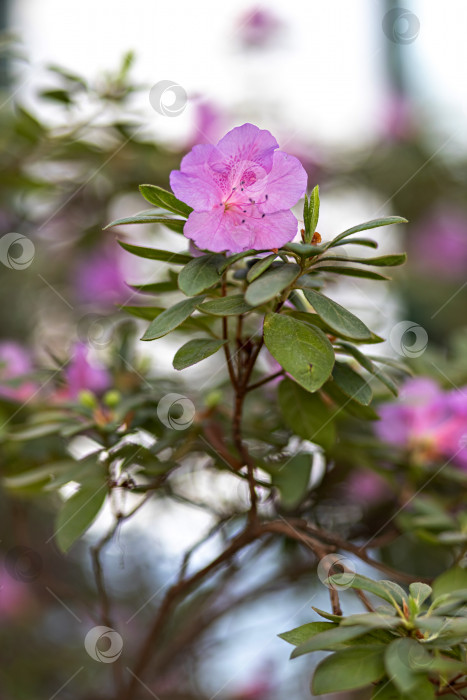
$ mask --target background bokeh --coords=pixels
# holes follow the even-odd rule
[[[379,334],[392,338],[381,351],[395,358],[415,358],[418,371],[449,391],[466,385],[467,234],[466,46],[464,39],[467,8],[461,1],[392,3],[384,0],[276,1],[255,5],[245,0],[221,5],[213,0],[193,2],[15,0],[0,3],[3,24],[0,108],[0,377],[11,382],[2,389],[1,435],[22,421],[39,393],[58,403],[76,398],[81,390],[127,389],[172,380],[173,341],[142,347],[137,341],[138,321],[123,315],[117,305],[146,303],[128,284],[160,281],[163,265],[137,261],[117,246],[115,229],[102,231],[107,222],[145,208],[137,187],[145,182],[167,187],[170,172],[194,143],[214,142],[232,127],[248,120],[273,132],[283,149],[299,157],[309,174],[309,188],[320,184],[321,201],[320,234],[327,238],[357,222],[394,213],[410,220],[389,242],[379,233],[380,250],[408,250],[409,261],[381,291],[355,279],[333,289]],[[10,576],[6,567],[0,577],[0,656],[3,666],[0,698],[106,698],[102,667],[90,664],[83,647],[83,629],[92,622],[96,604],[86,545],[79,544],[65,561],[50,540],[53,506],[6,488],[0,494],[1,549],[5,554],[18,545],[40,551],[41,567],[32,562],[32,576]],[[309,572],[309,559],[285,544],[263,552],[252,575],[231,571],[232,578],[202,592],[217,615],[197,644],[182,646],[183,660],[171,665],[167,659],[159,659],[160,680],[149,690],[162,698],[276,699],[308,697],[309,656],[291,663],[276,633],[307,620],[311,597],[322,595]],[[160,500],[151,512],[138,515],[109,554],[107,562],[123,618],[130,620],[126,644],[131,645],[147,619],[146,599],[157,605],[157,591],[176,575],[183,553],[210,529],[210,513],[182,503]],[[379,491],[372,481],[363,500],[361,483],[348,499],[344,515],[325,491],[321,519],[335,526],[356,521]],[[2,452],[2,468],[7,476],[23,470],[23,462],[66,458],[64,445],[59,441],[16,454],[10,447]],[[186,473],[186,491],[215,508],[238,498],[227,476],[212,489],[209,480]],[[126,226],[118,231],[128,241],[184,250],[183,239],[155,226]],[[204,386],[212,371],[197,367],[186,372],[186,382]],[[91,541],[105,531],[106,513],[87,535]],[[14,378],[34,370],[42,373],[17,387]],[[215,540],[194,559],[201,564],[219,543]],[[163,81],[172,81],[176,92],[154,90]]]

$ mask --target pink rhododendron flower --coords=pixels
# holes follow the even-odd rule
[[[102,366],[91,362],[88,357],[89,353],[88,347],[84,343],[79,342],[72,348],[72,356],[65,370],[66,387],[57,391],[54,396],[55,401],[66,401],[72,399],[76,399],[81,391],[88,390],[99,395],[111,387],[111,378],[107,370]]]
[[[412,234],[413,258],[419,266],[448,278],[464,278],[467,267],[467,215],[465,211],[452,205],[432,209],[414,229]]]
[[[381,476],[375,472],[368,469],[359,469],[352,472],[344,484],[345,494],[353,502],[371,507],[390,497],[391,491],[388,482]]]
[[[382,440],[408,449],[419,462],[428,462],[444,459],[451,460],[461,467],[467,469],[467,387],[446,391],[442,390],[433,380],[426,378],[416,378],[406,382],[402,390],[398,401],[382,405],[379,410],[381,420],[375,427],[378,435]]]
[[[241,39],[245,46],[255,48],[264,48],[275,40],[283,26],[282,21],[274,14],[269,10],[259,7],[249,11],[240,18],[239,25],[239,31]]]
[[[0,343],[0,396],[8,398],[14,401],[26,401],[31,398],[38,390],[37,384],[27,379],[18,383],[18,385],[9,385],[8,380],[20,379],[24,375],[26,375],[32,371],[32,363],[29,355],[25,348],[13,341],[5,341]]]
[[[298,159],[278,150],[278,144],[271,133],[248,123],[233,129],[222,138],[216,146],[205,144],[195,146],[182,160],[180,170],[172,172],[170,178],[171,187],[176,196],[194,209],[184,227],[184,234],[203,250],[236,253],[251,249],[266,250],[277,248],[292,240],[297,232],[297,221],[290,209],[305,193],[307,182],[307,174]]]
[[[104,245],[97,249],[92,251],[89,255],[78,260],[74,273],[74,283],[76,294],[80,303],[91,303],[101,306],[112,306],[127,299],[130,291],[124,281],[125,276],[121,262],[121,249],[116,245],[108,246]]]

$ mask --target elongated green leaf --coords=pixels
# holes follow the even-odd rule
[[[104,230],[119,225],[155,223],[164,225],[170,229],[178,233],[182,233],[185,222],[184,220],[160,216],[160,214],[153,214],[146,211],[133,215],[133,216],[121,218],[113,221],[104,227]]]
[[[304,439],[320,445],[327,449],[331,447],[335,440],[335,428],[332,418],[332,414],[318,395],[310,393],[302,388],[296,382],[286,379],[281,382],[278,392],[279,405],[284,419],[288,427],[297,435]]]
[[[219,316],[239,315],[250,312],[253,307],[246,303],[242,294],[238,294],[219,298],[205,302],[198,307],[200,311],[210,315]]]
[[[176,253],[168,251],[133,245],[119,240],[118,242],[121,247],[127,251],[139,257],[171,263],[184,265],[191,261],[192,257],[186,254]]]
[[[288,252],[292,252],[304,258],[313,257],[322,253],[326,251],[326,247],[322,245],[314,245],[307,243],[296,243],[292,242],[284,245],[281,250]]]
[[[432,592],[432,588],[428,585],[424,583],[418,582],[414,582],[409,585],[410,594],[414,600],[417,606],[420,607],[430,596]]]
[[[392,217],[386,217],[372,220],[350,228],[341,233],[332,240],[327,246],[329,248],[334,246],[336,242],[338,242],[345,238],[361,231],[368,230],[383,226],[395,224],[408,223],[406,219],[401,217],[394,216]]]
[[[266,315],[263,328],[266,347],[283,368],[292,375],[297,382],[310,392],[315,391],[321,387],[330,375],[334,362],[334,350],[327,337],[319,329],[288,316],[274,313],[270,313]]]
[[[371,696],[373,700],[435,700],[435,686],[426,677],[418,676],[416,683],[408,694],[400,692],[392,683],[385,679],[380,684],[376,685]],[[443,700],[455,699],[455,695],[444,695]]]
[[[364,406],[368,406],[371,402],[372,398],[372,391],[367,381],[356,372],[347,364],[336,361],[333,370],[332,375],[334,380],[341,390],[348,396]]]
[[[358,574],[353,575],[351,582],[349,582],[348,574],[335,574],[329,578],[329,582],[338,589],[340,584],[344,585],[344,586],[367,591],[381,598],[392,605],[394,596],[387,591],[387,589],[378,582]]]
[[[372,239],[366,238],[353,238],[349,240],[343,240],[339,241],[332,246],[337,247],[347,245],[360,245],[371,248],[376,249],[378,248],[378,243]]]
[[[354,625],[353,627],[347,627],[337,626],[317,634],[310,639],[299,645],[291,654],[291,658],[295,658],[308,653],[324,650],[332,651],[342,649],[342,645],[367,633],[368,631],[367,627]]]
[[[173,365],[176,370],[180,370],[193,365],[207,358],[217,352],[227,341],[223,340],[205,339],[194,339],[189,341],[178,350],[173,359]]]
[[[399,617],[378,610],[377,612],[356,614],[346,617],[342,620],[341,625],[343,627],[358,625],[364,626],[370,630],[391,630],[401,627],[401,621]],[[389,613],[394,612],[393,608],[388,608]]]
[[[144,306],[131,306],[127,305],[125,306],[120,306],[119,308],[124,311],[136,317],[151,321],[162,313],[164,309],[160,307]]]
[[[326,611],[320,609],[316,607],[312,606],[312,609],[318,614],[325,619],[331,621],[338,623],[340,623],[343,618],[341,615],[335,615]]]
[[[335,623],[318,621],[305,624],[299,627],[284,633],[277,635],[282,639],[295,646],[298,646],[306,642],[317,634],[339,626]]]
[[[307,203],[305,219],[305,229],[306,241],[307,243],[311,242],[314,233],[316,229],[319,217],[320,200],[319,195],[319,187],[317,184],[313,189]]]
[[[442,595],[447,594],[464,589],[467,589],[467,569],[458,566],[456,566],[444,572],[434,580],[432,585],[433,593],[433,597],[437,598]]]
[[[245,295],[245,301],[252,306],[258,306],[274,298],[290,285],[291,285],[300,272],[300,267],[292,262],[267,271],[250,284]]]
[[[392,642],[387,648],[385,652],[384,659],[387,675],[398,689],[402,692],[408,693],[417,682],[417,673],[423,672],[430,663],[430,656],[420,643],[413,639],[405,638],[401,638]]]
[[[246,278],[249,283],[253,282],[253,281],[267,270],[277,257],[277,254],[273,253],[257,261],[248,271]]]
[[[303,293],[318,315],[326,322],[329,327],[337,333],[343,335],[347,338],[359,340],[366,340],[371,339],[372,333],[360,319],[336,302],[330,299],[319,292],[311,289],[305,289]]]
[[[222,268],[220,271],[221,273],[225,271],[228,267],[232,265],[238,261],[246,257],[255,256],[261,252],[271,252],[269,251],[257,251],[253,249],[234,254],[226,258]]]
[[[312,682],[312,690],[315,695],[320,695],[330,693],[356,689],[365,687],[380,680],[385,675],[384,660],[384,645],[376,645],[372,647],[352,648],[337,652],[324,659],[317,667]]]
[[[270,465],[268,469],[271,473],[271,482],[280,492],[282,506],[287,509],[293,509],[303,500],[309,489],[310,480],[313,457],[308,453],[300,453],[287,458],[284,464]]]
[[[139,187],[141,193],[148,202],[156,206],[167,210],[173,213],[178,214],[187,218],[193,209],[183,202],[177,199],[173,193],[165,190],[157,186],[145,184]]]
[[[174,291],[178,290],[177,278],[164,281],[140,285],[131,285],[131,289],[132,289],[142,294],[147,294],[156,295]]]
[[[21,473],[2,478],[2,483],[6,488],[14,490],[28,490],[37,487],[41,489],[60,474],[69,471],[71,466],[75,464],[72,460],[67,460],[59,461],[40,467],[21,472]]]
[[[154,319],[144,334],[141,340],[153,340],[162,337],[179,326],[184,321],[189,317],[204,298],[204,296],[197,296],[182,301],[170,308],[166,310]]]
[[[328,381],[323,385],[323,390],[340,410],[345,412],[357,418],[364,420],[379,420],[379,414],[370,406],[364,406],[347,396],[338,386],[335,381]]]
[[[221,279],[219,270],[225,261],[225,257],[219,254],[209,254],[194,258],[182,268],[179,275],[178,282],[179,288],[188,296],[193,296],[202,292],[218,283]]]
[[[320,265],[314,268],[316,271],[327,272],[349,276],[370,279],[380,281],[387,281],[391,279],[378,273],[368,270],[356,268],[344,265],[340,266],[324,265]]]
[[[63,504],[57,518],[55,530],[55,536],[58,546],[63,552],[67,552],[71,546],[90,526],[97,516],[104,502],[107,492],[107,487],[105,483],[93,481],[85,484]]]
[[[337,256],[326,256],[320,259],[323,262],[333,261],[344,262],[350,262],[381,267],[398,266],[404,264],[408,258],[404,252],[403,254],[396,254],[364,258]]]
[[[345,353],[352,356],[362,367],[372,374],[382,383],[396,396],[398,395],[398,388],[397,386],[388,375],[379,368],[375,366],[373,360],[376,362],[380,360],[376,357],[370,357],[365,355],[353,345],[341,340],[340,345]]]

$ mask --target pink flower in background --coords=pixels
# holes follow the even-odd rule
[[[383,477],[373,471],[366,469],[358,469],[350,474],[344,485],[345,493],[352,502],[371,506],[375,505],[388,498],[391,494],[389,485]]]
[[[111,387],[111,378],[107,370],[100,365],[93,363],[88,359],[89,351],[88,347],[84,343],[80,342],[73,347],[72,356],[69,363],[65,369],[66,388],[60,390],[56,393],[54,398],[60,400],[65,400],[76,399],[81,391],[88,390],[99,395]]]
[[[397,401],[381,405],[379,411],[381,419],[375,427],[378,436],[385,442],[394,444],[409,450],[419,462],[428,462],[452,459],[454,463],[467,470],[467,387],[446,391],[442,390],[435,381],[428,378],[416,378],[406,382]]]
[[[192,100],[194,110],[193,127],[193,133],[189,141],[188,149],[197,144],[208,143],[214,143],[218,141],[225,129],[226,116],[222,110],[214,103],[206,99]]]
[[[14,341],[5,341],[0,343],[0,396],[16,401],[23,402],[31,398],[38,391],[38,386],[36,383],[26,379],[13,386],[7,384],[8,380],[18,379],[23,376],[31,372],[33,368],[30,356],[26,349]]]
[[[409,99],[403,95],[396,92],[390,95],[386,101],[380,121],[383,131],[383,136],[390,141],[401,141],[409,139],[413,137],[415,132],[415,122],[412,105]]]
[[[467,213],[455,208],[439,207],[430,212],[413,230],[412,238],[414,242],[412,259],[421,266],[447,277],[464,278],[467,267]]]
[[[7,572],[0,569],[0,621],[5,619],[14,618],[25,612],[27,604],[30,603],[30,596],[25,585],[13,579]]]
[[[88,255],[79,260],[74,272],[74,284],[77,297],[80,303],[90,303],[101,306],[111,306],[128,298],[130,292],[124,281],[124,274],[121,267],[120,251],[118,245],[104,246],[94,250]]]
[[[280,247],[294,238],[297,232],[297,221],[290,209],[305,193],[308,176],[297,158],[276,150],[279,145],[269,132],[247,123],[232,130],[218,142],[217,146],[207,145],[197,145],[182,159],[180,171],[172,171],[170,178],[171,187],[176,196],[195,209],[190,215],[184,229],[185,235],[201,249],[216,252],[226,251],[234,253],[250,249],[267,250]]]
[[[267,9],[258,7],[245,13],[239,20],[238,25],[240,37],[244,45],[251,48],[264,48],[277,38],[280,31],[283,27],[283,23],[277,16]]]

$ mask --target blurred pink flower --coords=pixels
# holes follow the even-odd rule
[[[396,92],[392,94],[386,99],[381,117],[382,136],[386,139],[392,141],[401,141],[410,139],[414,136],[416,129],[412,106],[410,100],[406,97]]]
[[[263,668],[257,671],[253,678],[234,693],[233,700],[269,700],[271,694],[274,690],[275,686],[274,675],[274,666],[272,662],[270,663],[265,663]]]
[[[467,213],[455,208],[450,208],[446,206],[434,208],[413,230],[412,236],[413,244],[413,260],[420,266],[447,277],[464,278],[467,267]]]
[[[267,9],[258,7],[252,10],[251,9],[241,16],[238,22],[238,28],[241,40],[244,45],[249,48],[265,48],[273,42],[278,36],[280,31],[284,25],[283,23],[274,13]]]
[[[94,393],[99,394],[104,392],[111,387],[111,378],[109,372],[101,365],[92,362],[88,359],[89,349],[84,343],[80,342],[73,347],[71,359],[66,367],[64,372],[66,383],[66,387],[62,388],[55,392],[53,399],[57,401],[64,401],[77,398],[80,392],[84,390],[88,390]]]
[[[10,386],[3,382],[19,378],[31,372],[33,368],[30,356],[27,350],[19,344],[13,341],[4,341],[0,343],[0,396],[16,401],[23,402],[31,398],[38,391],[38,385],[33,381],[26,379],[15,386]]]
[[[214,103],[206,99],[193,99],[194,109],[193,132],[188,142],[188,148],[192,148],[196,144],[210,143],[212,144],[217,142],[225,130],[225,124],[226,120],[223,111]]]
[[[253,248],[258,250],[278,248],[293,239],[297,232],[298,223],[290,209],[306,191],[307,175],[297,158],[276,150],[279,144],[269,132],[248,123],[233,129],[215,145],[197,145],[182,159],[180,171],[172,171],[170,178],[171,187],[177,197],[195,209],[190,215],[184,229],[186,235],[201,249],[216,252],[226,251],[236,253]]]
[[[81,257],[77,263],[74,272],[74,283],[76,296],[80,303],[91,303],[100,307],[107,307],[123,301],[129,297],[131,293],[124,281],[124,275],[121,265],[120,247],[114,243],[110,245],[105,245],[93,250],[86,256]]]
[[[31,600],[25,584],[14,580],[7,572],[0,569],[0,622],[3,620],[16,617],[23,613],[26,604]]]
[[[344,485],[345,494],[352,502],[372,506],[377,504],[386,499],[390,493],[390,489],[388,484],[382,476],[368,469],[358,469],[350,474]]]
[[[380,406],[379,411],[381,420],[376,424],[375,429],[380,439],[407,449],[417,461],[423,463],[442,460],[452,460],[462,468],[467,469],[467,387],[446,391],[442,390],[435,381],[428,378],[416,378],[406,382],[397,401]]]

